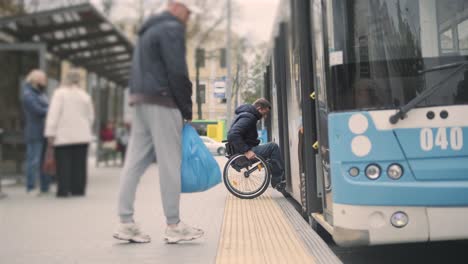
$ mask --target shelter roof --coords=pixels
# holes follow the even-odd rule
[[[64,60],[68,60],[76,66],[82,67],[121,86],[127,86],[129,77],[133,45],[125,35],[118,29],[91,4],[87,3],[78,5],[38,12],[0,18],[0,31],[9,34],[21,42],[41,42],[46,44],[49,52]]]

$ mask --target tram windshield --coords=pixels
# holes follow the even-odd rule
[[[459,64],[468,61],[468,1],[464,0],[351,0],[345,1],[327,0],[328,5],[335,11],[328,13],[328,39],[330,54],[331,80],[329,94],[331,109],[337,111],[360,109],[391,109],[401,107],[451,74],[453,68],[446,65]],[[417,107],[461,104],[468,104],[468,66],[443,83],[435,92],[420,103]]]

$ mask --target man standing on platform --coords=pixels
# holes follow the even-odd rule
[[[185,28],[191,12],[197,11],[195,7],[190,7],[178,1],[171,1],[166,11],[150,18],[144,23],[139,32],[139,38],[133,56],[130,85],[130,103],[135,109],[131,125],[132,129],[124,167],[121,177],[119,200],[119,208],[120,226],[114,234],[114,238],[131,242],[144,243],[150,242],[150,237],[142,232],[133,219],[135,198],[137,186],[141,177],[152,162],[157,158],[160,180],[160,188],[167,227],[164,237],[167,243],[175,243],[202,237],[204,232],[200,229],[192,227],[180,221],[179,214],[179,206],[181,187],[181,139],[184,120],[190,122],[192,118],[192,86],[189,76],[186,62],[185,35]]]

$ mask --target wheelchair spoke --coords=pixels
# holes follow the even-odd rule
[[[264,191],[269,183],[269,174],[267,164],[263,159],[257,159],[248,163],[244,156],[239,155],[239,156],[234,157],[229,161],[225,170],[225,183],[229,185],[229,191],[239,197],[245,196],[246,197],[252,196],[252,198],[257,196]]]
[[[255,177],[257,178],[252,178],[252,181],[257,185],[261,185],[264,180],[264,177]]]

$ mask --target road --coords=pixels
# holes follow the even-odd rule
[[[339,247],[332,241],[331,236],[322,236],[335,254],[346,264],[433,264],[437,264],[468,263],[468,240],[458,241],[448,241],[425,243],[413,243],[393,245],[375,246],[348,248]]]

